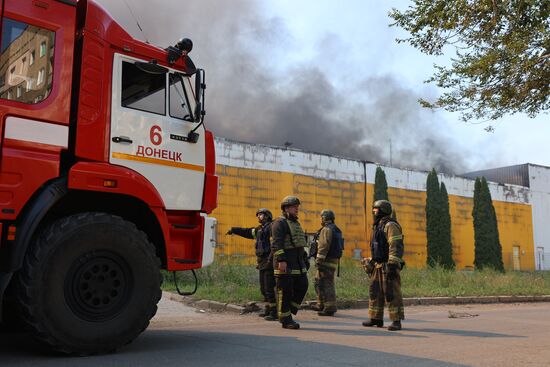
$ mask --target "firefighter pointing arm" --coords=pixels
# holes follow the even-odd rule
[[[259,226],[252,228],[231,227],[226,234],[230,235],[234,234],[249,239],[255,239],[255,250],[257,258],[257,268],[259,271],[259,277],[260,289],[266,303],[265,310],[258,315],[269,321],[273,321],[277,320],[277,316],[274,287],[275,283],[270,245],[272,214],[267,208],[261,208],[255,213],[259,223]]]

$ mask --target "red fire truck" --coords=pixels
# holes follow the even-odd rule
[[[218,180],[215,171],[214,137],[204,126],[204,70],[195,67],[189,56],[193,43],[186,38],[165,50],[134,39],[97,4],[90,0],[1,0],[0,111],[0,302],[5,322],[20,319],[36,338],[57,350],[70,353],[87,354],[111,351],[132,341],[147,327],[156,310],[161,294],[161,268],[171,271],[192,270],[211,264],[214,255],[216,220],[207,216],[217,205]]]

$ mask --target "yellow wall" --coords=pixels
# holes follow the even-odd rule
[[[353,248],[367,248],[367,243],[365,235],[365,226],[364,185],[360,183],[352,183],[343,181],[323,180],[307,176],[288,173],[246,169],[219,165],[216,170],[220,180],[220,187],[218,199],[218,208],[211,214],[218,219],[218,243],[217,254],[224,256],[251,257],[254,261],[254,244],[252,240],[244,239],[238,236],[230,236],[224,235],[231,226],[252,227],[258,225],[255,216],[256,210],[260,207],[265,207],[272,211],[274,217],[280,216],[280,203],[282,198],[287,195],[295,195],[299,197],[302,203],[299,216],[301,224],[306,232],[313,233],[320,228],[319,214],[322,209],[329,208],[335,212],[337,224],[345,231],[346,256],[353,256]]]
[[[217,171],[220,181],[218,208],[211,214],[218,219],[218,241],[217,256],[240,257],[251,263],[255,261],[253,241],[236,236],[228,236],[224,233],[232,226],[252,227],[258,225],[254,214],[259,207],[265,207],[271,210],[276,217],[280,214],[280,200],[287,195],[297,195],[302,203],[300,210],[300,221],[305,231],[309,233],[315,232],[319,227],[319,214],[322,209],[329,208],[335,211],[337,225],[342,229],[346,241],[345,256],[352,257],[356,251],[361,251],[362,256],[368,256],[371,231],[371,206],[375,185],[342,181],[318,179],[313,177],[288,173],[249,169],[218,165]],[[503,261],[506,269],[512,269],[512,246],[520,246],[520,264],[522,270],[534,270],[534,253],[531,205],[493,201],[499,223],[500,240],[503,248]],[[419,268],[425,267],[426,259],[425,204],[426,192],[392,188],[388,188],[388,194],[396,210],[397,219],[402,226],[405,237],[405,260],[410,267]],[[458,269],[473,268],[474,256],[474,243],[473,222],[471,214],[474,199],[458,196],[449,195],[452,230],[453,257]]]

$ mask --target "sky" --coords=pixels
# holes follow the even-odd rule
[[[156,3],[153,11],[150,0],[98,0],[132,36],[163,47],[174,44],[180,37],[190,37],[195,44],[191,55],[196,65],[207,70],[206,126],[218,136],[246,142],[279,145],[289,142],[293,148],[342,156],[401,167],[458,174],[464,172],[517,164],[530,163],[550,166],[550,114],[541,114],[535,119],[519,114],[494,121],[460,122],[458,114],[423,109],[417,102],[418,98],[434,99],[443,91],[423,82],[433,74],[433,63],[447,65],[453,50],[442,57],[425,56],[408,44],[398,44],[394,39],[408,36],[405,32],[389,25],[391,21],[387,14],[391,8],[406,9],[410,1],[334,0],[166,0]],[[484,131],[488,125],[494,126],[494,132]],[[143,32],[136,25],[137,18]]]

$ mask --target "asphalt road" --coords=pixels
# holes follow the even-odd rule
[[[276,322],[267,322],[253,314],[241,315],[222,313],[201,312],[177,302],[162,299],[159,311],[148,330],[135,341],[114,354],[88,357],[66,357],[42,351],[27,335],[0,332],[0,366],[62,366],[155,366],[159,367],[184,366],[448,366],[550,366],[550,303],[444,306],[417,306],[407,308],[403,331],[393,332],[377,328],[363,328],[360,323],[366,318],[366,310],[340,310],[335,317],[321,318],[312,311],[301,311],[296,319],[303,327],[299,330],[285,330]],[[449,310],[458,317],[449,319]]]

